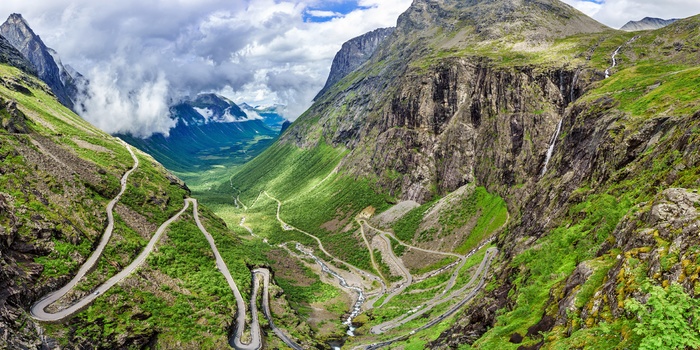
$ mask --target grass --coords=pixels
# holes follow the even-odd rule
[[[508,214],[505,201],[501,198],[489,193],[482,187],[478,187],[456,205],[452,206],[439,212],[438,225],[419,231],[426,219],[426,214],[428,214],[436,203],[436,201],[426,203],[412,210],[395,223],[392,227],[397,237],[403,241],[410,242],[414,240],[423,241],[430,241],[436,239],[436,235],[445,236],[450,234],[469,225],[473,221],[477,222],[469,232],[464,233],[465,239],[456,247],[455,252],[463,254],[478,246],[478,244],[501,228],[507,222]]]
[[[537,245],[516,257],[513,261],[513,267],[527,269],[527,275],[522,274],[515,281],[518,292],[515,297],[516,307],[498,318],[497,325],[478,342],[488,348],[504,341],[514,332],[526,333],[528,327],[539,321],[542,314],[531,310],[543,310],[551,288],[569,276],[579,262],[594,258],[601,244],[606,240],[622,217],[631,209],[632,203],[626,196],[619,200],[613,196],[601,195],[580,204],[571,209],[571,213],[580,213],[585,218],[577,222],[569,222],[562,225],[540,240]],[[575,242],[575,249],[571,248]]]

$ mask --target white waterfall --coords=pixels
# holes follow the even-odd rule
[[[545,174],[547,169],[548,163],[552,157],[556,142],[560,133],[563,121],[563,117],[559,122],[556,131],[551,140],[550,145],[547,152],[545,161],[544,166],[542,170],[541,175],[542,176]]]
[[[617,48],[612,55],[612,66],[605,71],[605,78],[609,78],[610,76],[610,69],[615,68],[617,64],[616,57],[619,53],[620,49],[621,51],[622,46],[621,46]]]

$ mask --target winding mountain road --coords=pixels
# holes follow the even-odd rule
[[[303,234],[315,240],[320,250],[326,255],[331,258],[335,261],[344,265],[350,269],[350,271],[359,271],[362,275],[366,276],[370,279],[374,280],[380,283],[384,292],[386,289],[386,285],[383,279],[369,272],[363,270],[334,256],[334,255],[328,252],[319,238],[312,234],[297,228],[288,224],[281,219],[280,214],[282,204],[280,200],[272,196],[264,190],[263,193],[269,198],[275,201],[278,205],[276,215],[277,220],[279,221],[284,231],[289,231],[294,230]]]
[[[371,226],[366,220],[360,220],[363,224],[379,233],[380,236],[390,244],[389,236],[401,244],[408,248],[432,254],[456,257],[460,262],[446,285],[445,292],[451,289],[454,285],[461,269],[464,265],[468,256],[464,256],[449,252],[438,251],[426,249],[408,244],[400,240],[391,232],[383,231]],[[398,294],[396,291],[386,298],[382,304],[382,305],[386,304],[394,296]],[[411,278],[411,283],[406,284],[399,292],[403,291],[406,288],[414,281]],[[437,269],[442,270],[443,268]]]
[[[253,297],[250,302],[251,320],[250,340],[247,344],[241,341],[245,327],[246,315],[246,309],[244,300],[225,262],[221,256],[213,238],[200,221],[198,210],[198,202],[192,198],[186,198],[182,209],[162,224],[157,230],[141,253],[124,269],[99,286],[92,292],[77,301],[68,307],[56,312],[49,312],[45,309],[54,303],[73,289],[86,274],[96,265],[111,237],[114,229],[114,219],[113,210],[126,190],[128,177],[138,168],[139,161],[130,146],[122,141],[134,160],[134,166],[124,174],[120,181],[121,189],[115,198],[109,202],[107,208],[108,224],[96,249],[81,267],[75,277],[62,288],[45,296],[32,306],[30,312],[32,317],[38,321],[51,322],[58,322],[68,319],[88,306],[102,294],[115,285],[128,277],[145,262],[168,227],[175,221],[192,205],[194,218],[197,226],[207,240],[215,256],[217,268],[224,276],[236,299],[236,322],[235,333],[229,341],[230,345],[237,350],[257,350],[262,348],[262,342],[256,302],[259,289],[257,275],[263,276],[263,312],[273,332],[287,345],[296,350],[301,348],[280,330],[274,324],[269,306],[269,271],[265,269],[257,269],[253,271]]]
[[[358,219],[357,221],[361,228],[363,237],[366,241],[364,227],[365,225],[370,228],[380,233],[378,236],[386,247],[387,253],[394,264],[401,272],[403,276],[403,280],[383,301],[379,307],[383,306],[402,292],[413,283],[413,277],[409,270],[405,266],[402,260],[396,256],[392,248],[391,240],[380,231],[369,225],[366,220]]]
[[[473,275],[470,281],[463,287],[453,292],[446,296],[439,296],[427,302],[416,312],[400,316],[397,318],[372,327],[370,331],[374,334],[381,334],[386,331],[403,325],[421,316],[436,306],[456,298],[465,293],[474,283],[478,284],[466,294],[459,303],[430,323],[430,325],[436,324],[450,315],[465,303],[473,298],[482,287],[487,276],[488,269],[491,263],[498,251],[496,248],[489,248],[486,253],[480,265]]]
[[[364,227],[360,222],[358,219],[358,223],[360,224],[360,229],[362,238],[367,248],[370,253],[370,257],[371,263],[374,269],[382,280],[387,281],[386,277],[384,276],[383,275],[380,269],[377,264],[374,256],[374,252],[368,240],[367,239],[365,232]]]
[[[114,228],[114,217],[113,212],[114,208],[126,190],[128,177],[139,167],[139,161],[130,146],[123,141],[120,140],[129,152],[134,162],[133,167],[126,172],[122,177],[120,181],[121,189],[117,196],[108,203],[106,210],[108,218],[108,223],[99,244],[95,250],[85,262],[71,281],[62,288],[49,294],[33,305],[30,311],[32,316],[36,319],[41,321],[54,322],[63,320],[71,316],[88,305],[98,296],[100,292],[105,290],[118,281],[114,281],[110,286],[111,279],[106,282],[92,293],[67,308],[56,313],[49,313],[44,310],[49,306],[54,303],[73,289],[86,274],[93,269],[101,256],[112,235]]]
[[[270,327],[277,336],[279,338],[290,347],[295,350],[302,350],[303,348],[297,344],[282,331],[282,330],[275,326],[269,306],[269,289],[270,273],[268,269],[263,268],[253,269],[253,283],[254,283],[252,295],[255,301],[257,298],[259,287],[259,283],[257,277],[259,274],[263,279],[263,299],[262,303],[263,307],[263,313],[267,320]],[[256,308],[251,312],[257,312]]]

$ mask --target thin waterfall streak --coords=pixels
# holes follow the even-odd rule
[[[563,121],[563,117],[559,122],[556,131],[551,140],[550,145],[548,149],[544,165],[541,174],[542,177],[546,173],[548,164],[551,159],[555,147],[556,141],[557,140],[561,130]]]

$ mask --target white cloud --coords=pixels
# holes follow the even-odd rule
[[[323,18],[336,17],[340,17],[343,15],[340,13],[331,11],[315,10],[310,10],[305,12],[310,15],[310,16]]]
[[[47,45],[57,50],[65,63],[73,66],[94,82],[91,87],[105,90],[94,93],[86,105],[85,118],[107,131],[131,131],[142,135],[167,130],[171,122],[162,107],[173,101],[202,92],[219,92],[233,100],[259,104],[286,104],[286,117],[294,119],[310,106],[311,100],[324,84],[334,55],[345,41],[374,29],[395,25],[397,17],[410,6],[411,0],[360,1],[361,8],[323,23],[306,23],[303,19],[308,10],[320,8],[318,0],[123,0],[116,2],[85,0],[1,0],[0,16],[5,17],[14,12],[21,13]]]
[[[154,133],[161,133],[168,136],[170,128],[175,127],[175,122],[167,117],[169,109],[168,103],[169,83],[165,80],[163,72],[151,74],[138,67],[131,66],[127,68],[124,63],[116,61],[96,67],[89,72],[91,89],[90,94],[82,103],[81,116],[103,130],[110,133],[130,133],[135,136],[146,137]],[[123,69],[128,69],[128,74],[123,73]]]
[[[57,50],[65,63],[73,66],[93,81],[92,87],[106,90],[95,92],[87,104],[86,118],[108,131],[134,131],[143,135],[166,130],[171,124],[165,107],[172,101],[201,92],[218,92],[236,101],[246,101],[253,105],[283,104],[287,106],[284,116],[294,119],[307,108],[327,77],[333,57],[345,41],[374,29],[395,25],[398,16],[408,8],[413,0],[357,0],[358,9],[337,17],[333,6],[346,0],[142,0],[99,1],[89,0],[1,0],[0,5],[0,18],[15,12],[22,13],[33,28],[49,46]],[[700,0],[607,0],[598,3],[584,0],[564,0],[605,24],[618,28],[628,21],[650,16],[663,18],[684,17],[700,13]],[[304,22],[311,10],[317,16],[331,16],[323,23]]]

